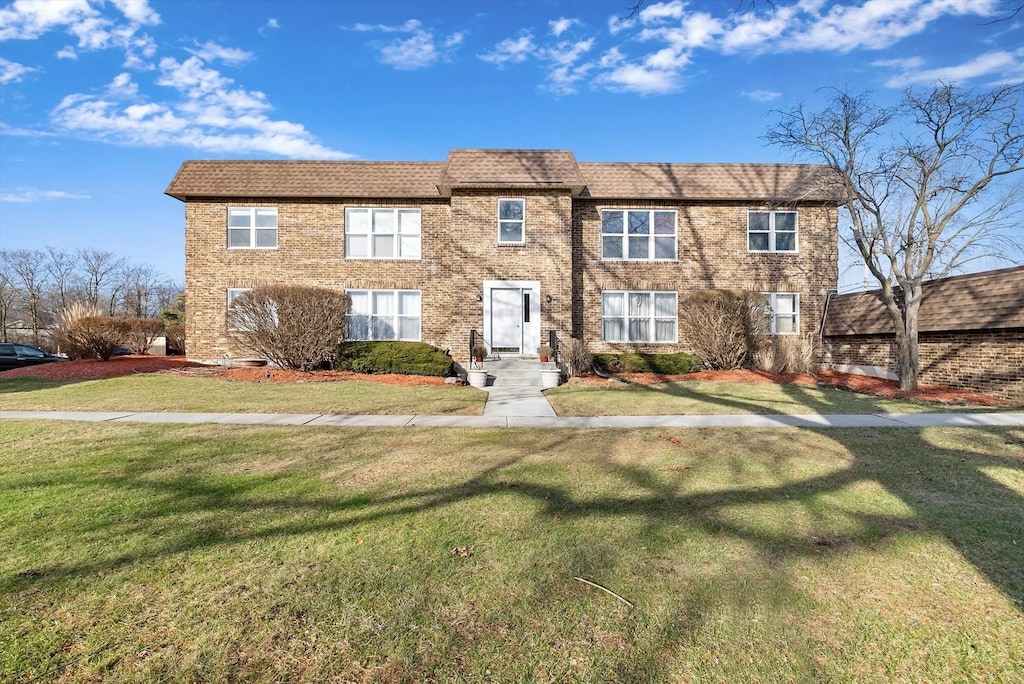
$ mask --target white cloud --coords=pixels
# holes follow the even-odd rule
[[[280,27],[278,20],[275,18],[269,18],[266,24],[266,28],[275,29],[279,29]]]
[[[960,84],[970,80],[982,77],[997,77],[1000,84],[1024,83],[1024,47],[1013,52],[1007,51],[995,51],[984,54],[961,64],[931,69],[920,69],[924,60],[906,60],[903,72],[890,78],[885,84],[889,87],[897,88],[918,84],[932,85],[938,82],[948,82]]]
[[[658,24],[668,19],[678,19],[682,18],[684,12],[685,4],[679,0],[673,0],[672,2],[651,4],[645,7],[639,12],[639,19],[640,23],[645,25]]]
[[[573,26],[580,23],[578,19],[562,17],[556,20],[552,20],[548,22],[551,34],[556,37],[560,37],[564,33]]]
[[[186,51],[206,62],[211,62],[215,60],[219,60],[233,66],[236,66],[250,60],[254,57],[253,53],[241,49],[222,46],[212,41],[208,41],[200,46],[197,42],[195,48],[185,48]]]
[[[633,64],[624,64],[597,78],[598,82],[604,84],[612,90],[634,92],[642,94],[663,94],[673,92],[679,88],[679,75],[673,71],[650,68]]]
[[[19,187],[11,191],[0,193],[0,202],[15,203],[32,203],[45,200],[60,199],[91,199],[90,195],[72,193],[54,190],[42,190],[31,188]]]
[[[160,23],[160,17],[148,4],[148,0],[113,0],[113,2],[124,15],[128,19],[134,23],[141,24],[155,25]]]
[[[0,84],[4,84],[20,82],[25,75],[37,71],[37,69],[0,57]]]
[[[767,90],[755,90],[742,93],[744,94],[742,95],[754,101],[765,103],[770,102],[782,96],[782,93],[777,91]]]
[[[99,94],[68,94],[51,113],[52,123],[68,134],[111,143],[152,147],[179,145],[206,152],[242,155],[278,155],[286,157],[320,159],[347,159],[352,155],[322,146],[301,124],[271,118],[268,114],[272,108],[264,93],[235,87],[232,80],[204,64],[200,57],[192,56],[182,61],[167,57],[160,60],[156,84],[173,90],[176,94],[163,102],[144,97],[129,73],[120,74]]]
[[[59,59],[67,59],[76,60],[78,56],[77,53],[72,46],[66,46],[54,54]]]
[[[388,42],[376,41],[369,43],[378,51],[378,59],[383,63],[401,70],[410,70],[428,67],[439,61],[449,61],[456,47],[462,43],[464,34],[457,32],[439,39],[435,37],[434,32],[422,28],[422,23],[416,19],[411,19],[399,25],[369,24],[358,23],[352,26],[340,28],[344,30],[360,32],[401,33],[412,34],[405,38],[396,38]]]
[[[492,52],[479,55],[480,60],[500,65],[523,62],[532,56],[536,55],[538,49],[531,34],[527,33],[515,39],[509,38],[498,43]]]

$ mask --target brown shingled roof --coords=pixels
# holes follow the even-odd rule
[[[658,163],[581,163],[580,167],[587,181],[587,191],[584,196],[605,199],[641,198],[645,199],[676,198],[714,200],[827,201],[832,199],[832,193],[827,190],[825,181],[829,172],[826,167],[794,164],[680,164]]]
[[[919,332],[930,332],[1024,328],[1024,266],[950,277],[923,284],[924,292],[919,317]],[[877,289],[873,291],[836,296],[830,301],[823,332],[825,336],[893,334],[894,328]]]
[[[508,186],[525,187],[569,187],[577,195],[586,183],[571,150],[489,149],[452,149],[449,154],[438,182],[438,188],[441,194],[448,196],[453,188]]]
[[[342,197],[421,198],[439,196],[436,184],[443,165],[439,162],[353,162],[266,160],[203,160],[185,161],[164,193],[183,201],[191,197],[308,197],[315,198]]]

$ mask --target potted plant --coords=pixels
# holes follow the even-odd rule
[[[539,356],[542,363],[547,363],[553,355],[553,349],[548,345],[540,345],[538,352]]]
[[[486,355],[487,353],[486,347],[482,344],[477,343],[473,348],[472,353],[474,359],[477,363],[481,363]]]

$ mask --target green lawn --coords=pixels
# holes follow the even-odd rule
[[[649,385],[628,385],[620,383],[572,383],[544,392],[558,416],[641,415],[730,414],[836,414],[900,413],[993,410],[989,407],[954,405],[908,400],[884,399],[843,389],[792,384],[752,383],[685,380]]]
[[[0,681],[858,681],[1018,681],[1024,658],[1024,429],[724,430],[382,430],[111,424],[3,421],[0,435]],[[602,585],[635,605],[631,607],[576,577]]]
[[[139,374],[131,376],[89,381],[61,382],[29,378],[0,380],[0,408],[7,410],[38,410],[220,412],[357,414],[482,414],[486,393],[468,387],[452,386],[404,387],[357,380],[338,382],[274,383],[241,382],[215,378],[183,377],[164,374]]]

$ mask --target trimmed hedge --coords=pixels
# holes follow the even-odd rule
[[[442,377],[451,375],[453,370],[453,360],[441,350],[426,343],[391,341],[352,341],[339,344],[335,367],[339,369],[369,374],[396,374],[438,376]]]
[[[599,368],[606,372],[612,373],[623,372],[652,373],[670,375],[685,374],[697,371],[702,368],[702,361],[699,357],[685,353],[653,354],[626,353],[622,354],[599,353],[593,355],[595,361]]]

